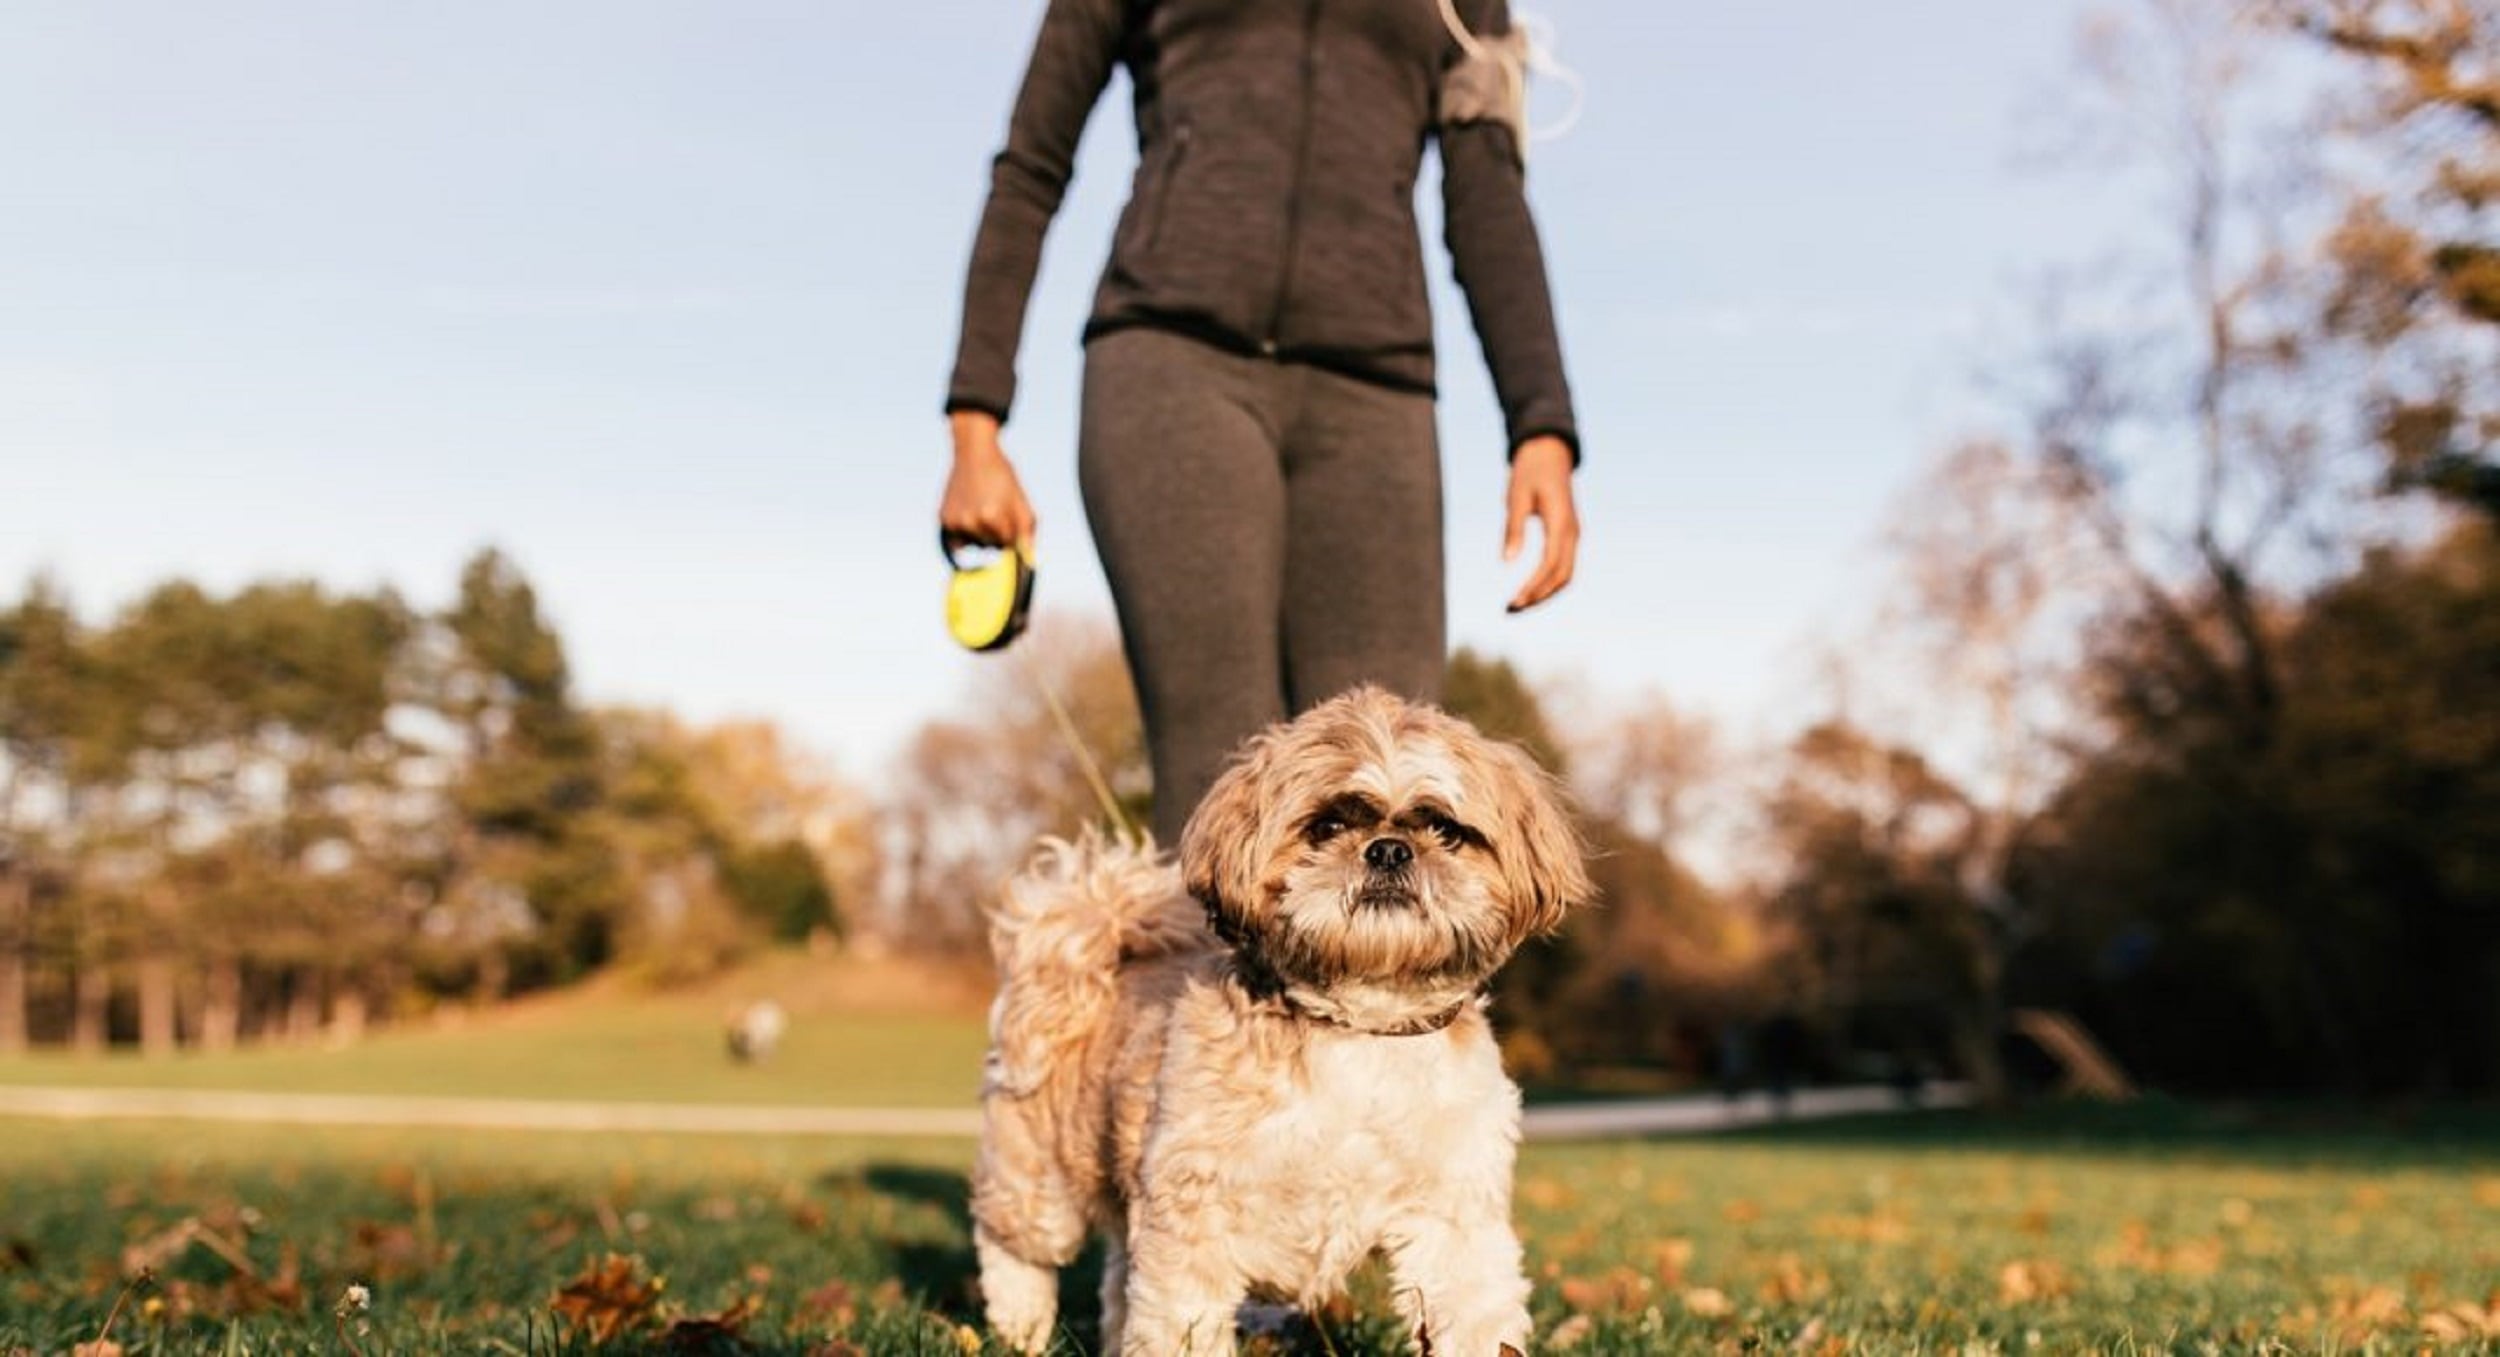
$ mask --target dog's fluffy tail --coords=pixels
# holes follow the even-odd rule
[[[1150,840],[1108,840],[1090,829],[1074,842],[1046,838],[1028,867],[1009,882],[991,918],[990,941],[1001,984],[991,1012],[991,1050],[984,1090],[1022,1097],[1043,1085],[1060,1062],[1082,1056],[1111,1018],[1118,997],[1118,972],[1123,965],[1204,947],[1209,937],[1202,912],[1182,888],[1177,872],[1158,858]]]

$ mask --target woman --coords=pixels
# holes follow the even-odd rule
[[[1445,655],[1440,474],[1433,407],[1435,357],[1413,190],[1426,142],[1439,142],[1447,243],[1503,406],[1511,452],[1504,559],[1518,555],[1530,518],[1542,525],[1542,555],[1509,608],[1535,607],[1571,580],[1579,528],[1570,485],[1579,447],[1537,236],[1524,196],[1518,72],[1504,0],[1370,0],[1049,0],[976,239],[948,402],[955,455],[939,518],[950,539],[1030,545],[1035,516],[998,438],[1014,397],[1014,358],[1044,233],[1063,196],[1082,129],[1117,64],[1131,72],[1141,158],[1088,324],[1079,452],[1083,498],[1119,615],[1154,766],[1157,838],[1169,844],[1230,753],[1247,734],[1362,681],[1427,701],[1437,697]]]

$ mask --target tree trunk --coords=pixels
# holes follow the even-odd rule
[[[169,885],[159,881],[146,892],[147,929],[154,937],[134,967],[139,1009],[139,1042],[142,1055],[151,1058],[169,1057],[177,1052],[179,1039],[178,1010],[179,968],[164,939],[173,932],[181,902]]]
[[[28,938],[31,909],[32,881],[25,873],[12,871],[0,876],[0,1057],[23,1055],[28,1048]]]
[[[142,1054],[153,1059],[174,1055],[178,1048],[177,1000],[178,970],[172,958],[162,953],[153,953],[140,959],[135,968],[139,1007],[139,1039]]]
[[[333,998],[329,1031],[329,1044],[338,1047],[353,1045],[364,1037],[369,1015],[368,1000],[364,989],[351,981],[339,988]]]
[[[232,1051],[239,1042],[243,994],[243,979],[239,958],[228,956],[215,959],[209,965],[205,979],[205,990],[197,1036],[200,1049],[217,1052]]]
[[[321,996],[319,981],[309,973],[299,973],[294,978],[285,1019],[285,1039],[291,1043],[309,1043],[319,1038],[321,1023]]]
[[[473,1002],[481,1007],[494,1005],[505,998],[509,983],[509,963],[500,945],[489,944],[482,951],[478,964]]]
[[[106,1049],[109,1039],[108,1019],[112,988],[112,978],[109,969],[99,963],[80,966],[75,975],[72,1038],[73,1049],[83,1054],[99,1054]]]

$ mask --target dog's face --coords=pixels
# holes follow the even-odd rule
[[[1551,931],[1590,891],[1582,846],[1553,781],[1522,751],[1435,709],[1365,687],[1341,696],[1255,738],[1216,784],[1184,829],[1179,852],[1189,890],[1206,905],[1225,939],[1296,989],[1323,991],[1344,986],[1409,993],[1430,1004],[1482,984],[1524,940]]]

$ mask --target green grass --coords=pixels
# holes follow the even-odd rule
[[[89,1058],[51,1051],[0,1062],[0,1086],[142,1087],[348,1094],[850,1106],[969,1107],[975,1102],[984,1034],[981,1017],[973,1011],[828,1012],[792,1004],[791,1026],[776,1057],[759,1065],[738,1065],[724,1054],[723,1002],[716,991],[676,995],[614,986],[593,994],[560,996],[453,1025],[426,1024],[382,1031],[350,1047],[270,1046],[214,1055],[191,1052],[156,1061],[125,1053]]]
[[[2487,1118],[2393,1126],[2374,1119],[2292,1126],[2159,1107],[2113,1115],[2058,1114],[2009,1122],[1958,1116],[1826,1126],[1716,1140],[1529,1148],[1518,1181],[1541,1333],[1576,1352],[2191,1353],[2500,1351],[2500,1337],[2458,1338],[2500,1289],[2500,1145]],[[56,1352],[97,1334],[139,1255],[194,1219],[213,1236],[158,1257],[158,1282],[132,1294],[112,1334],[132,1352],[344,1352],[330,1307],[349,1282],[370,1283],[375,1298],[361,1352],[573,1351],[587,1347],[549,1309],[557,1289],[612,1251],[666,1286],[620,1348],[765,1352],[955,1353],[974,1310],[963,1200],[967,1146],[790,1139],[327,1131],[0,1121],[0,1351]],[[1400,1351],[1377,1277],[1284,1350],[1352,1356]],[[750,1297],[738,1346],[672,1321],[715,1315]],[[1091,1337],[1082,1277],[1070,1280],[1072,1334]]]

